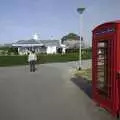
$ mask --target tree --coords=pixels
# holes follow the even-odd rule
[[[67,40],[80,40],[80,36],[76,35],[78,34],[73,33],[69,33],[69,34],[62,37],[61,41],[62,43]]]
[[[18,53],[18,52],[17,48],[11,47],[8,49],[8,54],[14,53],[16,56]]]

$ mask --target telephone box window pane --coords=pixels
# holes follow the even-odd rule
[[[98,56],[97,63],[97,70],[98,68],[97,73],[97,88],[99,89],[100,93],[101,94],[105,96],[109,95],[108,94],[108,83],[107,76],[108,70],[107,72],[108,61],[107,63],[108,59],[107,61],[108,52],[107,54],[108,50],[108,43],[105,41],[100,42],[98,43],[98,47],[97,56]]]

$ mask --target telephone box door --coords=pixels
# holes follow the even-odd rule
[[[111,49],[112,51],[113,49],[111,45],[113,41],[113,39],[111,37],[106,39],[101,39],[95,40],[96,47],[92,48],[97,52],[94,52],[93,59],[93,73],[94,71],[93,79],[95,79],[94,82],[94,89],[93,87],[94,93],[94,98],[99,104],[101,106],[109,110],[110,112],[112,108],[112,79],[111,81],[112,77],[112,67],[113,67],[111,63],[112,62],[111,60],[113,56]]]

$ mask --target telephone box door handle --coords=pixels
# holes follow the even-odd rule
[[[117,72],[117,79],[120,79],[120,72]]]

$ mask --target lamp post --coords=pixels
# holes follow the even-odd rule
[[[82,69],[81,64],[81,47],[82,35],[82,15],[85,9],[86,8],[78,8],[77,11],[80,15],[80,40],[79,53],[79,66],[78,70],[81,70]]]

